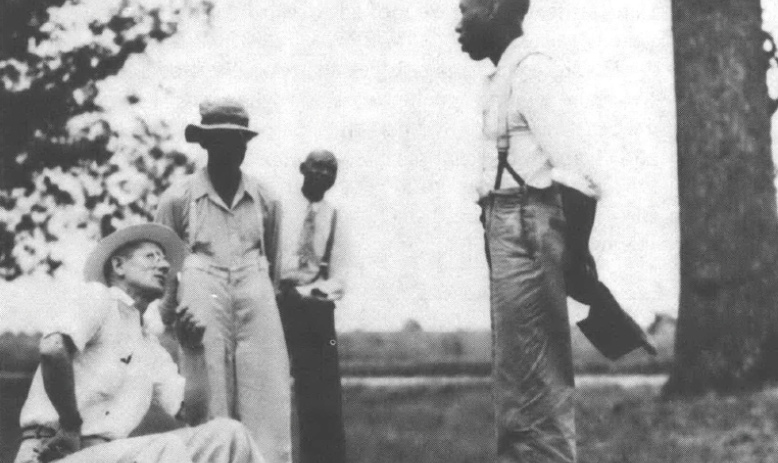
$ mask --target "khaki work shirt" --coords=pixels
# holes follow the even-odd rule
[[[172,228],[185,242],[190,244],[192,252],[209,255],[216,265],[231,268],[254,263],[257,250],[268,259],[270,278],[276,284],[281,256],[279,242],[281,219],[281,204],[253,177],[243,173],[238,189],[231,205],[225,204],[212,185],[206,169],[201,169],[179,184],[171,187],[162,195],[154,221]],[[189,223],[194,215],[198,224]],[[191,207],[197,207],[193,215]],[[196,236],[189,235],[196,230]]]

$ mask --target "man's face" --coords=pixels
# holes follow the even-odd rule
[[[119,259],[120,262],[114,264],[114,271],[127,287],[137,292],[155,297],[159,297],[164,293],[167,274],[170,267],[162,248],[154,242],[142,242],[129,256]]]
[[[463,52],[468,53],[471,59],[478,61],[488,58],[493,51],[493,32],[494,28],[490,16],[490,9],[487,0],[460,0],[460,9],[462,17],[456,29]]]
[[[304,184],[310,191],[325,192],[333,186],[335,182],[337,174],[336,168],[328,162],[320,162],[307,160],[301,167],[301,171],[304,177]]]
[[[209,152],[209,164],[212,163],[228,168],[239,168],[245,158],[247,147],[247,138],[243,133],[233,130],[216,130],[203,134],[201,145]]]

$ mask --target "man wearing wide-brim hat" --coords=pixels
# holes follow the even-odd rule
[[[258,180],[242,172],[240,167],[245,157],[248,141],[258,134],[250,126],[248,113],[242,103],[233,99],[222,98],[204,101],[200,106],[201,123],[188,125],[185,131],[187,141],[200,144],[208,153],[207,166],[165,192],[160,200],[155,220],[173,229],[189,246],[191,253],[184,262],[178,297],[207,327],[204,338],[207,377],[211,393],[209,417],[237,417],[248,427],[268,462],[279,463],[290,461],[291,439],[291,399],[289,361],[280,318],[274,297],[280,258],[279,250],[280,205]],[[170,312],[163,310],[165,322],[171,322]]]
[[[157,224],[143,224],[116,231],[99,242],[88,258],[84,272],[87,285],[74,291],[76,295],[63,295],[63,304],[53,316],[52,325],[40,341],[41,362],[21,413],[23,440],[16,458],[17,463],[60,461],[73,463],[98,461],[105,462],[135,461],[154,462],[263,462],[263,458],[246,429],[236,421],[226,419],[164,433],[129,438],[154,403],[167,413],[190,425],[198,424],[206,414],[208,390],[202,384],[186,382],[168,353],[160,344],[150,322],[158,313],[148,309],[151,302],[163,295],[168,275],[178,273],[186,253],[185,246],[171,229]],[[177,336],[182,349],[191,353],[181,370],[201,368],[204,363],[202,340],[204,328],[186,308],[180,306],[175,313]]]

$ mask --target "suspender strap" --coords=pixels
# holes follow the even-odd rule
[[[195,198],[190,187],[189,194],[189,218],[188,231],[187,235],[190,252],[196,253],[198,250],[194,246],[197,242],[197,233],[200,226],[198,222],[200,219],[197,207],[198,199]],[[262,256],[266,255],[264,235],[264,215],[261,203],[258,194],[254,204],[258,223],[260,239],[257,245],[258,252]]]
[[[507,160],[508,155],[508,151],[506,147],[506,149],[499,149],[498,154],[498,168],[495,181],[494,190],[499,190],[500,188],[502,176],[504,171],[507,170],[514,180],[518,183],[520,187],[524,187],[525,183],[521,177],[510,165]]]
[[[197,205],[197,200],[195,199],[190,186],[189,193],[189,216],[188,231],[187,235],[188,241],[187,245],[188,245],[191,252],[196,240],[196,234],[199,226],[198,222]]]
[[[261,256],[266,256],[270,262],[271,256],[267,256],[265,237],[265,228],[264,224],[265,214],[264,214],[260,198],[258,192],[257,197],[254,203],[256,214],[258,221],[260,238],[257,244],[257,248]]]
[[[329,279],[329,266],[331,259],[332,247],[333,249],[337,219],[337,210],[333,209],[330,232],[328,238],[326,245],[324,254],[321,260],[319,276],[317,278]]]

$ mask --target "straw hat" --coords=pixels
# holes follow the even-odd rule
[[[173,230],[163,225],[154,223],[130,226],[116,231],[100,240],[87,259],[84,269],[84,277],[87,282],[98,282],[108,285],[103,271],[106,263],[119,248],[128,243],[135,241],[150,241],[159,244],[162,248],[170,265],[169,274],[176,275],[180,270],[187,252],[186,246]]]
[[[249,139],[259,134],[257,131],[248,128],[249,122],[249,115],[243,104],[233,99],[227,98],[220,98],[222,99],[206,100],[200,104],[201,124],[189,124],[185,130],[185,138],[187,142],[195,143],[199,143],[202,139],[203,134],[215,131],[227,130],[243,132]]]

